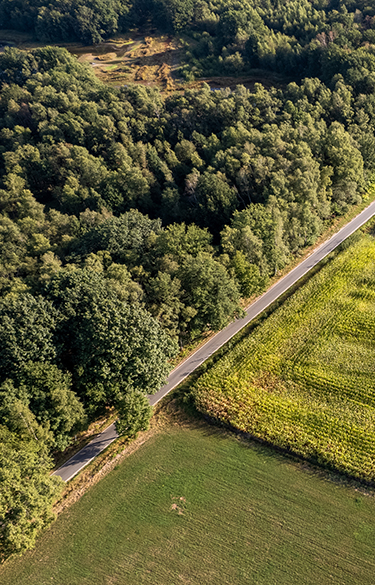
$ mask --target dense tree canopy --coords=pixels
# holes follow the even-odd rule
[[[235,74],[247,67],[259,67],[271,69],[302,77],[306,75],[322,77],[326,81],[338,73],[349,77],[351,82],[357,81],[364,87],[370,88],[374,86],[372,72],[375,56],[367,45],[375,42],[375,7],[364,0],[283,0],[276,2],[269,0],[171,0],[66,0],[0,0],[0,28],[10,28],[34,33],[38,39],[51,42],[78,40],[84,43],[96,43],[118,32],[124,32],[135,26],[153,25],[167,32],[186,32],[195,36],[194,48],[188,57],[185,72],[187,76],[199,75],[203,71],[207,74]],[[359,74],[359,69],[367,69],[366,75]]]
[[[97,272],[91,273],[86,269],[78,269],[70,273],[62,273],[51,280],[46,289],[46,295],[58,309],[59,318],[56,330],[56,345],[62,367],[72,373],[74,388],[85,404],[90,414],[98,408],[116,404],[126,392],[129,387],[151,394],[160,388],[168,372],[166,359],[172,357],[176,351],[175,345],[171,339],[161,328],[157,321],[137,303],[130,305],[118,298],[109,281]]]
[[[56,354],[53,338],[55,326],[55,313],[50,303],[41,296],[33,296],[28,293],[15,296],[10,296],[1,300],[0,311],[0,351],[1,355],[0,372],[0,378],[4,380],[9,377],[18,378],[30,361],[35,362],[53,361]]]
[[[51,468],[51,462],[45,450],[41,448],[37,441],[26,437],[21,438],[0,425],[0,480],[1,484],[0,497],[0,560],[2,561],[12,553],[20,553],[33,545],[40,530],[52,520],[51,500],[59,494],[60,486],[57,478],[49,478],[48,473]]]
[[[200,334],[206,317],[194,313],[199,310],[188,291],[184,264],[202,251],[221,264],[229,280],[239,274],[239,251],[245,255],[256,288],[265,278],[281,268],[302,247],[313,242],[332,213],[341,213],[358,200],[375,165],[374,117],[370,94],[365,98],[339,76],[328,86],[316,78],[290,84],[283,90],[265,90],[259,83],[252,93],[240,86],[236,91],[211,92],[209,87],[170,96],[163,101],[158,91],[137,86],[116,90],[100,84],[92,73],[62,49],[43,48],[27,54],[11,49],[1,55],[2,86],[0,143],[2,184],[0,189],[1,225],[0,287],[4,294],[23,291],[37,294],[56,275],[75,266],[102,274],[122,301],[139,302],[169,328],[175,337]],[[229,304],[224,311],[228,319],[238,314],[238,304]],[[246,286],[237,278],[231,287]],[[237,298],[234,288],[230,298]]]

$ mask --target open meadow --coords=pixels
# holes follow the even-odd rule
[[[82,63],[85,63],[92,68],[98,78],[105,83],[115,87],[133,84],[159,88],[164,94],[191,89],[199,89],[205,82],[215,89],[222,89],[229,87],[234,90],[238,84],[253,90],[256,83],[261,83],[267,88],[284,86],[286,82],[285,76],[265,70],[254,69],[245,75],[227,75],[208,77],[187,82],[181,76],[179,69],[185,57],[186,51],[196,44],[192,38],[185,35],[165,35],[152,33],[144,34],[136,30],[131,33],[116,35],[106,41],[90,45],[74,42],[58,43],[58,46],[64,47]],[[38,41],[29,33],[0,29],[0,53],[3,49],[2,44],[16,47],[24,51],[28,51],[51,44]]]
[[[65,512],[39,540],[35,550],[13,559],[0,569],[0,582],[4,585],[93,585],[115,584],[121,585],[234,584],[321,585],[335,583],[371,585],[374,577],[375,499],[351,487],[332,482],[269,448],[242,440],[204,423],[167,424]]]
[[[372,235],[367,234],[326,265],[268,318],[233,348],[196,381],[192,391],[196,406],[203,413],[260,439],[326,466],[364,480],[375,481],[375,241]]]

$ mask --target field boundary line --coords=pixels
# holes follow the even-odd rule
[[[183,361],[169,374],[166,384],[156,393],[148,396],[150,405],[154,406],[181,383],[193,372],[251,322],[268,308],[317,265],[344,241],[365,224],[375,215],[375,200],[327,240],[320,245],[298,264],[246,307],[246,317],[233,321],[223,329],[210,338]],[[53,472],[60,477],[67,482],[93,460],[101,452],[109,446],[118,436],[115,429],[115,423],[112,423],[93,440],[74,455],[63,465]],[[93,455],[92,450],[96,444],[104,442],[98,446],[98,451]],[[77,459],[76,465],[69,471],[73,459]],[[101,438],[105,433],[109,435],[107,440]],[[179,375],[180,369],[186,368],[182,375]]]

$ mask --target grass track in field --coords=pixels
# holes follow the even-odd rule
[[[327,265],[246,338],[240,342],[193,384],[193,395],[198,409],[208,415],[276,445],[362,479],[375,481],[375,240],[371,235],[365,235]]]
[[[61,585],[179,585],[255,584],[262,585],[322,585],[334,583],[372,585],[375,572],[374,550],[375,534],[375,500],[350,488],[324,480],[266,447],[242,442],[214,428],[204,424],[188,427],[173,426],[161,431],[92,489],[56,521],[52,527],[39,541],[36,549],[0,568],[1,585],[43,585],[54,583]]]

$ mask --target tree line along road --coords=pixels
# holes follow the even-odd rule
[[[165,385],[155,394],[149,396],[149,401],[152,406],[156,404],[167,394],[178,385],[244,327],[260,314],[346,239],[375,215],[375,201],[364,210],[312,253],[308,257],[276,283],[249,306],[244,317],[233,322],[215,335],[181,364],[174,369],[170,374]],[[65,481],[69,481],[84,467],[118,437],[113,423],[53,473],[59,476]]]

